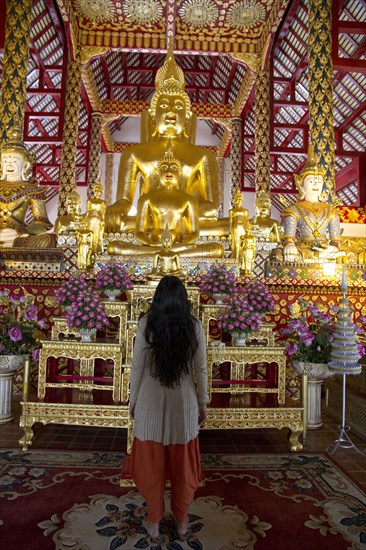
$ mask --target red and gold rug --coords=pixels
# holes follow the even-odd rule
[[[136,549],[171,550],[202,549],[207,550],[254,549],[307,550],[318,548],[325,550],[360,550],[366,548],[366,513],[365,494],[323,454],[278,454],[204,455],[205,485],[198,490],[190,511],[189,535],[182,540],[177,534],[169,506],[170,491],[166,491],[166,514],[161,524],[161,543],[152,543],[141,524],[146,512],[146,504],[135,489],[119,487],[122,454],[89,452],[65,452],[8,450],[0,452],[0,482],[1,488],[0,539],[3,550],[125,550]]]

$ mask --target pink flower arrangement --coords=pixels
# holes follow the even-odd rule
[[[293,317],[288,322],[286,326],[280,330],[280,335],[279,342],[284,341],[286,344],[286,349],[288,356],[298,361],[317,363],[326,363],[330,362],[331,345],[333,338],[334,327],[333,322],[333,315],[329,312],[325,312],[316,304],[312,304],[301,298],[300,297],[291,309]]]
[[[258,313],[263,316],[269,312],[275,311],[275,302],[273,296],[266,285],[260,282],[253,280],[247,284],[243,287],[242,292],[245,296],[248,302],[254,309]]]
[[[114,289],[122,291],[125,290],[129,290],[133,288],[130,276],[128,271],[122,263],[109,261],[99,271],[96,276],[95,288],[99,290],[114,290]]]
[[[83,274],[75,274],[77,275],[72,275],[65,281],[63,285],[56,290],[56,302],[66,308],[71,306],[77,299],[80,293],[81,294],[89,293],[91,288]]]
[[[239,333],[246,334],[259,329],[261,323],[262,317],[248,301],[244,294],[236,293],[230,297],[230,301],[227,301],[224,308],[220,312],[218,316],[218,327],[224,331],[231,334]]]
[[[7,290],[0,291],[0,355],[26,355],[32,353],[39,345],[39,341],[46,336],[41,329],[45,329],[45,324],[43,320],[39,318],[38,308],[33,303],[34,297],[28,294],[24,293],[18,296],[13,295]]]
[[[211,264],[206,273],[201,277],[200,292],[211,294],[230,294],[236,291],[237,285],[235,275],[229,269],[226,264]]]
[[[66,321],[69,326],[76,329],[101,329],[109,324],[108,319],[103,307],[103,304],[99,295],[93,291],[90,290],[82,294],[79,294],[73,302],[70,309],[66,314]]]

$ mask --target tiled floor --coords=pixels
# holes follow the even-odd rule
[[[84,427],[60,425],[36,425],[34,429],[35,435],[32,448],[41,449],[118,451],[126,451],[126,430],[122,429],[108,428]],[[288,452],[287,430],[263,429],[253,429],[249,430],[202,430],[200,434],[200,447],[202,453],[234,453],[267,452]],[[338,448],[331,457],[334,461],[366,490],[366,454],[360,454],[354,449]],[[323,414],[323,426],[316,430],[309,430],[304,452],[325,452],[329,446],[333,446],[339,434],[339,427],[336,422]],[[19,425],[20,403],[13,403],[14,419],[9,423],[0,425],[0,448],[18,448],[22,431]],[[350,437],[359,450],[365,453],[366,443],[350,431]]]

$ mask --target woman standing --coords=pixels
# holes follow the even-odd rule
[[[190,305],[184,285],[178,277],[168,275],[163,277],[157,286],[150,310],[140,321],[135,341],[131,372],[130,397],[130,412],[134,420],[134,437],[131,456],[131,472],[134,482],[147,503],[148,517],[143,524],[152,539],[159,538],[159,523],[164,514],[164,495],[166,478],[171,480],[171,507],[177,522],[177,533],[184,537],[188,528],[188,510],[201,479],[201,469],[198,438],[199,427],[206,419],[207,412],[206,405],[208,401],[206,359],[206,345],[202,324],[190,313]]]

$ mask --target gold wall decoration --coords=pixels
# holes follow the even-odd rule
[[[202,27],[206,25],[213,25],[218,18],[219,12],[217,5],[211,0],[185,0],[179,10],[179,15],[187,25],[195,27]]]
[[[330,202],[335,198],[334,137],[333,93],[332,70],[332,37],[331,33],[332,27],[331,22],[332,0],[309,0],[309,29],[308,33],[309,51],[309,105],[310,115],[309,120],[310,138],[314,146],[317,164],[325,171],[323,200]]]
[[[270,115],[269,108],[270,94],[269,90],[270,80],[269,70],[262,70],[257,73],[256,81],[255,100],[255,157],[256,161],[255,178],[255,186],[257,195],[261,192],[270,193],[270,151],[269,128]]]
[[[244,0],[237,3],[228,10],[226,18],[227,21],[231,26],[247,30],[252,28],[255,26],[264,22],[266,14],[265,8],[254,0]]]
[[[123,4],[123,12],[125,16],[135,22],[142,24],[152,24],[158,21],[162,16],[163,12],[161,4],[156,0],[126,0]]]
[[[242,163],[241,164],[242,155],[242,151],[241,147],[242,141],[242,123],[241,118],[234,118],[232,124],[232,143],[230,156],[231,160],[231,193],[232,205],[233,203],[233,198],[237,191],[241,191]]]
[[[106,156],[105,180],[105,198],[107,205],[108,205],[112,204],[113,200],[112,192],[113,184],[113,167],[114,157],[113,153],[107,153]]]
[[[101,124],[102,118],[101,113],[97,112],[93,112],[91,116],[92,120],[90,142],[89,158],[88,171],[88,190],[87,188],[88,198],[92,197],[93,191],[93,186],[97,183],[99,175],[100,166],[101,150]]]
[[[9,140],[11,128],[15,125],[23,129],[24,121],[24,117],[26,93],[26,81],[28,68],[29,46],[29,35],[31,19],[31,0],[25,0],[23,3],[16,0],[7,0],[7,12],[5,34],[4,63],[3,61],[1,96],[0,113],[0,142],[5,142]]]
[[[115,8],[113,2],[109,0],[76,0],[76,7],[80,15],[90,20],[97,22],[108,21],[113,20],[115,12]]]

